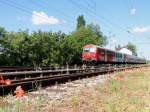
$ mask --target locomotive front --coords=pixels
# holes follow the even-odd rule
[[[97,59],[97,46],[90,44],[89,45],[85,45],[83,48],[83,50],[82,57],[83,63],[96,63]]]

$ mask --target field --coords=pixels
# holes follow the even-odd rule
[[[83,89],[78,93],[59,101],[55,101],[52,103],[45,103],[45,100],[43,96],[39,96],[38,99],[32,101],[31,99],[22,98],[20,99],[15,97],[11,95],[8,96],[3,98],[1,96],[0,101],[0,112],[44,112],[42,111],[49,112],[150,112],[150,68],[142,68],[142,69],[126,71],[124,72],[118,72],[113,74],[107,79],[102,83],[98,84],[97,84],[91,88],[86,87]],[[16,101],[12,101],[12,102],[16,102],[14,103],[10,103],[12,99]]]

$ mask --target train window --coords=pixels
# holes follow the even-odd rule
[[[96,48],[90,48],[90,52],[96,52]]]
[[[90,48],[84,48],[84,52],[89,52],[90,50]]]
[[[96,52],[96,48],[84,48],[84,52]]]
[[[102,57],[103,56],[105,55],[105,51],[103,49],[101,52]]]

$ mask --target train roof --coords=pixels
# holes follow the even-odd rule
[[[84,46],[85,48],[94,47],[100,48],[108,51],[120,53],[120,52],[108,49],[108,48],[101,47],[97,45],[92,44],[88,44]],[[121,54],[123,54],[122,52]]]

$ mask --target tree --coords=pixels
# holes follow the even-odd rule
[[[97,45],[102,46],[106,44],[106,36],[104,36],[100,30],[100,27],[98,25],[90,24],[85,27],[82,27],[75,31],[70,34],[65,40],[63,44],[63,48],[67,47],[69,48],[65,51],[64,52],[64,57],[67,57],[65,58],[67,63],[70,64],[80,64],[82,62],[81,57],[83,46],[87,44],[93,44]]]
[[[104,36],[100,29],[99,25],[90,24],[86,25],[86,22],[83,15],[79,15],[77,19],[77,26],[76,30],[68,34],[66,34],[60,31],[56,32],[51,32],[53,31],[46,32],[39,30],[40,31],[35,31],[30,34],[29,34],[28,30],[24,30],[24,31],[20,30],[17,32],[8,32],[3,28],[0,27],[0,65],[3,66],[53,66],[57,65],[58,66],[66,64],[81,64],[82,60],[81,59],[82,50],[84,45],[89,44],[93,44],[101,46],[106,45],[107,41],[107,40],[106,36]]]
[[[77,30],[82,27],[85,27],[86,26],[86,22],[83,15],[79,15],[81,16],[78,16],[77,20],[77,24],[76,28]]]
[[[7,37],[7,31],[4,29],[6,28],[0,27],[0,65],[7,65],[8,64],[8,60],[6,56],[8,55],[5,55],[5,51],[6,47],[5,47],[6,45],[6,41],[5,41]]]
[[[87,25],[87,29],[88,29],[94,33],[98,38],[98,40],[99,40],[97,45],[102,46],[106,45],[107,43],[107,37],[104,35],[103,34],[101,31],[100,26],[96,24],[95,26],[92,22],[91,24],[89,24]]]
[[[137,56],[137,49],[135,45],[130,42],[128,42],[127,47],[128,49],[132,51],[133,55]]]
[[[18,32],[10,32],[0,33],[4,35],[1,35],[0,44],[1,42],[1,48],[0,65],[7,66],[5,65],[10,66],[22,66],[27,65],[28,61],[29,63],[28,56],[28,43],[29,37],[27,29],[26,31],[21,31],[21,30]]]
[[[61,45],[63,38],[65,38],[66,35],[63,33],[59,31],[60,32],[43,32],[39,30],[38,32],[33,32],[31,36],[31,45],[30,49],[31,48],[30,52],[33,65],[36,66],[51,66],[60,65],[62,62],[61,58],[62,54],[61,53],[65,51],[61,51]]]

